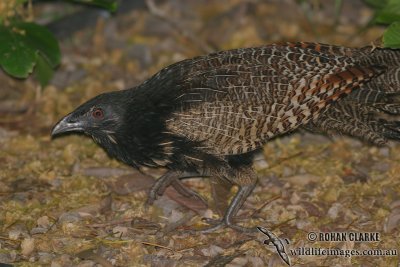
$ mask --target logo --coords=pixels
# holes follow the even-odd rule
[[[291,260],[289,256],[299,257],[308,256],[320,256],[343,257],[347,258],[352,257],[398,257],[398,249],[393,249],[381,247],[382,248],[357,248],[347,249],[332,247],[320,247],[315,245],[309,245],[298,247],[289,246],[289,240],[285,238],[279,238],[274,233],[263,227],[257,227],[258,230],[267,237],[263,242],[265,245],[274,246],[276,252],[285,263],[290,266],[291,264]],[[373,242],[378,243],[382,242],[380,232],[309,232],[307,235],[307,240],[311,242],[339,242],[348,241],[369,243]]]
[[[285,263],[290,266],[291,265],[290,260],[290,259],[286,250],[286,246],[285,246],[284,242],[273,233],[267,229],[263,227],[257,227],[257,229],[268,237],[268,239],[264,240],[263,243],[267,245],[273,245],[275,248],[278,254]],[[289,244],[289,240],[287,239],[282,239],[286,242],[287,246]]]

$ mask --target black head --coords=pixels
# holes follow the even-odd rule
[[[82,132],[93,137],[95,141],[101,144],[105,142],[116,143],[115,137],[115,133],[121,124],[124,116],[125,108],[128,103],[128,99],[125,95],[125,91],[119,91],[115,92],[112,92],[99,95],[83,104],[60,120],[53,128],[51,135],[54,136],[69,132]]]

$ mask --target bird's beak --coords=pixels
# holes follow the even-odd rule
[[[59,121],[53,128],[51,134],[51,136],[55,136],[63,133],[70,132],[80,132],[84,131],[84,126],[82,122],[80,121],[74,122],[70,122],[70,118],[71,114],[69,114]]]

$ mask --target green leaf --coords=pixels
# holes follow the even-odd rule
[[[35,50],[40,52],[41,54],[48,62],[53,68],[60,64],[61,56],[59,45],[58,42],[52,33],[46,28],[40,25],[33,23],[22,22],[14,24],[17,29],[25,31],[25,38],[24,38],[26,45]]]
[[[0,64],[5,71],[9,74],[15,77],[20,78],[26,78],[31,73],[36,62],[35,50],[30,47],[26,45],[24,36],[20,34],[15,32],[11,29],[0,25]]]
[[[82,4],[85,4],[97,6],[105,9],[111,12],[115,12],[117,9],[117,2],[114,0],[69,0],[71,1]]]
[[[394,23],[393,23],[388,27],[384,33],[383,38],[384,47],[391,48],[400,48],[400,22],[396,22]]]
[[[376,9],[380,9],[386,6],[388,2],[388,0],[364,0],[367,4]]]
[[[49,65],[48,61],[43,58],[40,53],[37,53],[37,57],[35,69],[35,75],[36,79],[40,82],[41,86],[43,87],[48,84],[52,77],[54,73],[54,72],[51,66]]]
[[[375,16],[374,21],[375,23],[388,24],[389,24],[396,21],[400,21],[400,1],[398,0],[390,0],[382,9],[378,10]]]
[[[61,56],[59,47],[57,41],[51,33],[44,27],[33,23],[18,22],[11,24],[8,28],[0,24],[0,66],[9,74],[18,78],[26,78],[32,72],[35,65],[39,61],[44,61],[49,66],[53,68],[57,66],[60,62]],[[43,62],[40,62],[41,64],[39,72],[44,72]],[[41,77],[46,75],[40,75]]]

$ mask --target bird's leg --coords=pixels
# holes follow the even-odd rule
[[[238,231],[247,232],[255,230],[252,228],[247,228],[236,225],[232,223],[232,219],[238,212],[243,205],[244,203],[255,187],[256,183],[248,185],[247,185],[240,187],[239,191],[237,193],[231,203],[224,217],[224,224]]]
[[[156,200],[157,196],[161,196],[165,191],[168,186],[173,186],[175,190],[184,196],[189,197],[193,197],[198,199],[204,203],[207,203],[199,194],[192,190],[186,187],[181,183],[180,179],[194,177],[198,177],[203,175],[196,173],[186,173],[178,171],[168,171],[156,181],[150,190],[146,204],[146,205],[150,205]]]
[[[238,231],[243,232],[252,232],[256,229],[243,227],[242,226],[236,225],[232,222],[232,218],[236,215],[247,198],[250,195],[254,188],[256,183],[240,186],[238,191],[232,200],[224,216],[222,221],[219,222],[212,227],[200,230],[203,233],[209,233],[214,231],[224,226],[227,226]]]
[[[147,201],[146,200],[146,205],[151,205],[156,200],[158,196],[162,195],[168,186],[172,184],[174,181],[178,180],[181,175],[181,172],[171,171],[169,171],[163,175],[158,179],[156,181],[150,190]]]
[[[191,197],[196,198],[202,202],[207,205],[207,202],[203,197],[193,190],[183,185],[181,181],[179,179],[175,179],[171,184],[177,192],[186,197],[193,198]]]
[[[204,229],[199,231],[205,233],[209,233],[214,231],[224,226],[226,226],[241,232],[252,232],[256,231],[256,228],[247,228],[237,225],[232,222],[233,218],[238,212],[246,200],[253,190],[257,182],[257,175],[252,168],[251,165],[243,165],[243,166],[232,169],[222,174],[224,178],[225,177],[234,184],[236,184],[239,188],[236,194],[231,201],[226,211],[222,220],[218,222],[212,220],[208,220],[209,223],[214,225],[209,228]]]

